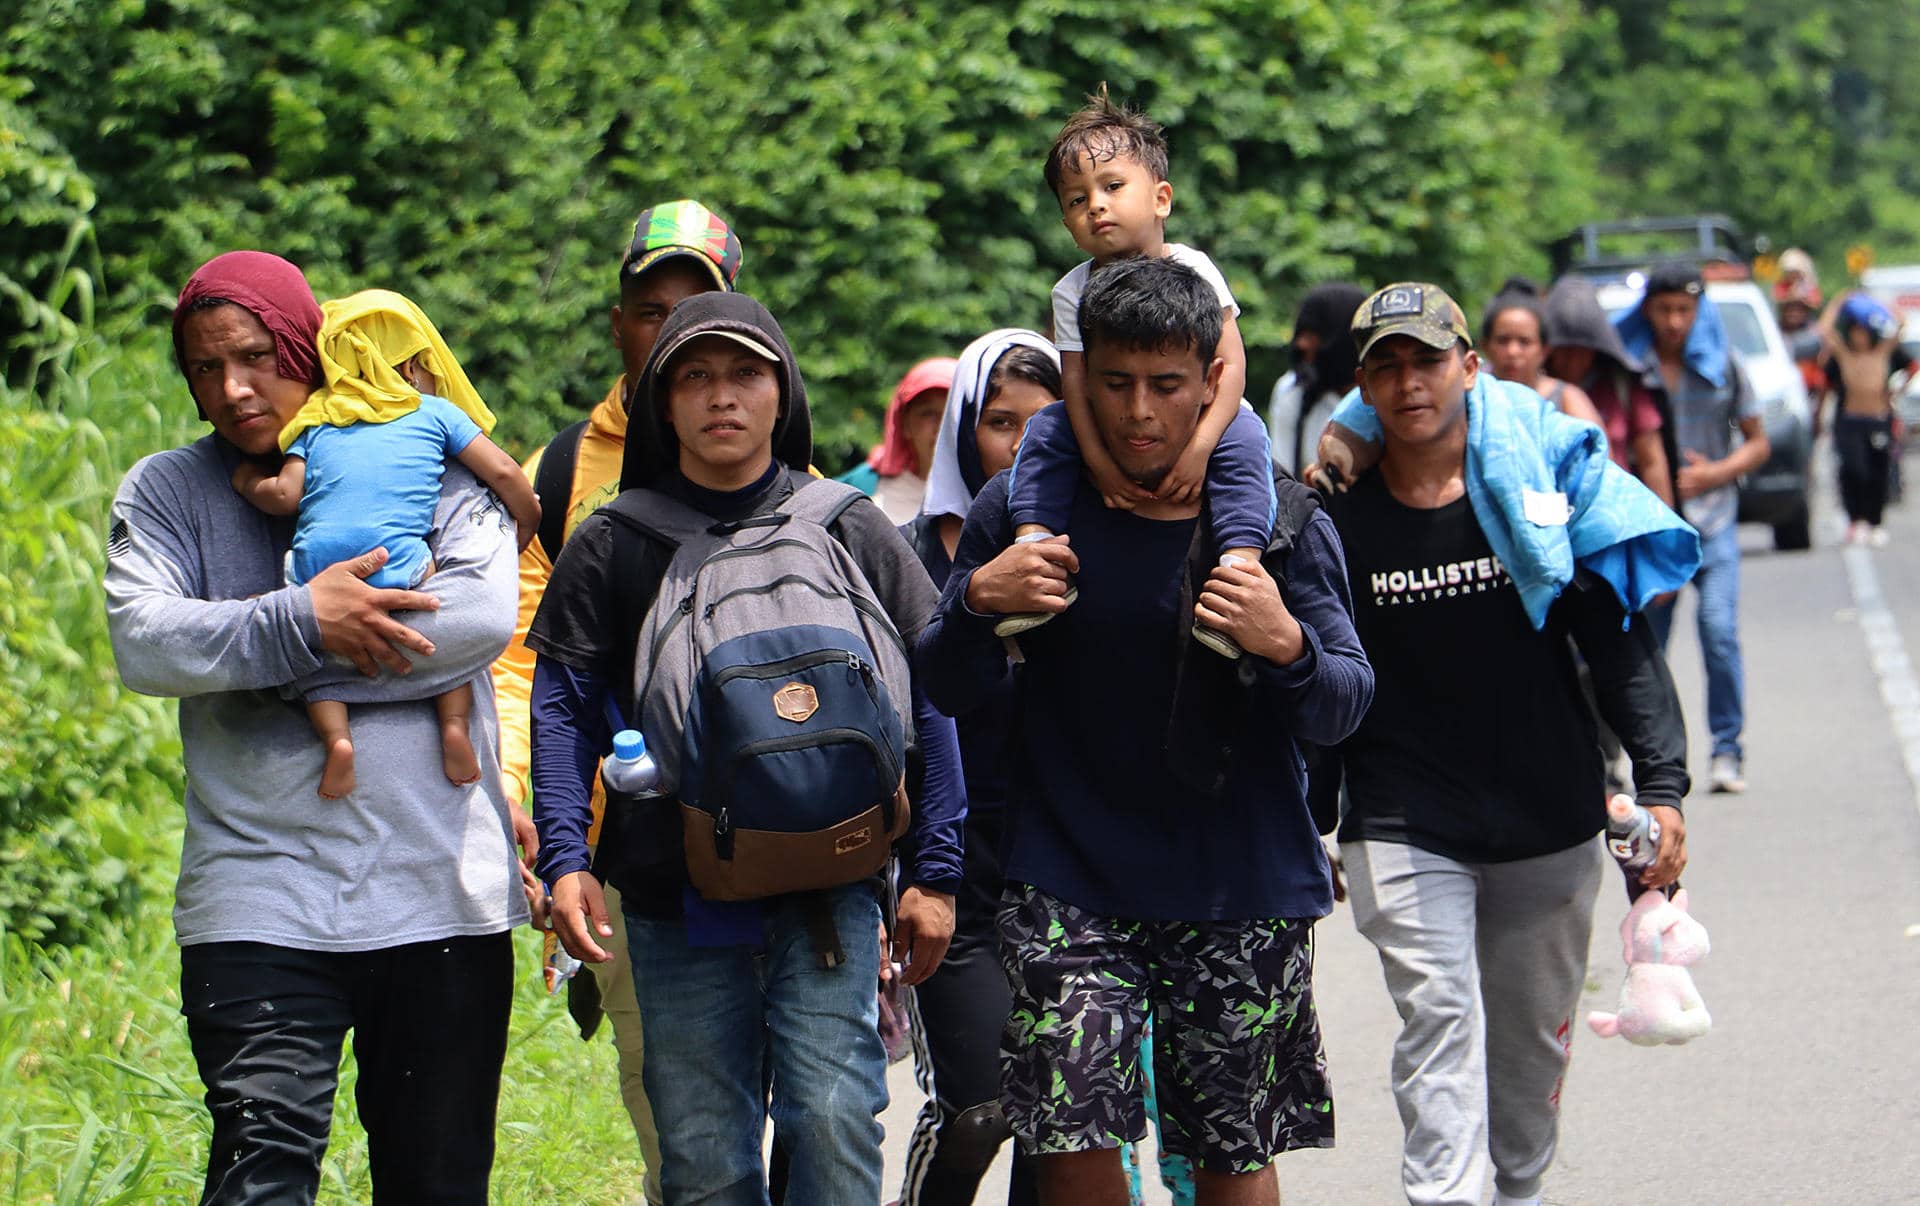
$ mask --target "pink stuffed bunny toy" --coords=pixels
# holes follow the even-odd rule
[[[1707,930],[1689,915],[1687,893],[1682,889],[1670,900],[1660,891],[1646,891],[1635,901],[1621,926],[1627,970],[1617,1014],[1591,1012],[1587,1022],[1600,1037],[1621,1036],[1638,1045],[1681,1044],[1706,1033],[1712,1021],[1687,969],[1709,953]]]

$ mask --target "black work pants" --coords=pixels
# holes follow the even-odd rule
[[[1892,440],[1891,419],[1848,415],[1843,413],[1834,419],[1833,440],[1839,463],[1839,485],[1843,506],[1850,521],[1862,521],[1876,527],[1881,525],[1889,487]]]
[[[368,1139],[374,1203],[485,1204],[494,1149],[495,1114],[511,1004],[513,951],[509,932],[492,935],[449,938],[365,952],[318,952],[250,942],[196,944],[182,948],[182,1009],[214,1126],[202,1203],[313,1203],[327,1143],[343,1042],[351,1029],[358,1073],[354,1099]]]

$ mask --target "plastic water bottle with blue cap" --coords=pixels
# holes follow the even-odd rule
[[[644,736],[637,729],[622,729],[613,737],[613,754],[602,761],[602,777],[608,791],[634,797],[645,798],[659,795],[659,768],[647,750]]]

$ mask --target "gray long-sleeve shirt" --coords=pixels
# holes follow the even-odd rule
[[[511,636],[516,612],[517,564],[513,522],[501,503],[461,466],[449,464],[429,541],[439,568],[422,588],[442,600],[440,611],[400,616],[437,647],[407,675],[363,679],[346,662],[324,656],[308,588],[282,586],[281,568],[293,523],[257,512],[230,488],[234,451],[211,435],[191,445],[144,458],[127,473],[113,504],[105,583],[111,636],[122,680],[142,694],[178,697],[187,777],[187,822],[174,916],[179,944],[248,940],[321,951],[368,950],[445,937],[497,933],[526,920],[497,760],[497,723],[488,668]],[[331,802],[316,795],[324,755],[298,696],[322,684],[340,684],[326,696],[349,701],[359,786],[348,797]],[[444,776],[433,696],[467,681],[475,688],[472,736],[483,769],[480,784],[457,788]]]

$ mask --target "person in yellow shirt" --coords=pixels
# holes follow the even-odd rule
[[[529,801],[530,727],[529,705],[536,658],[524,642],[565,539],[579,522],[617,495],[628,429],[628,383],[637,378],[667,317],[681,301],[708,291],[732,291],[743,255],[740,242],[726,222],[696,201],[682,200],[641,211],[620,266],[618,300],[610,311],[610,331],[625,370],[587,418],[566,428],[525,462],[524,471],[541,496],[543,512],[538,535],[519,557],[519,611],[514,638],[493,668],[500,723],[500,762],[509,800],[524,805]],[[612,962],[588,965],[603,1009],[613,1025],[622,1097],[634,1125],[646,1168],[644,1191],[649,1204],[661,1203],[658,1136],[642,1084],[643,1044],[621,913],[614,890],[608,888],[608,910],[616,931],[607,947],[614,955]],[[594,842],[603,818],[604,801],[596,785]],[[591,1033],[593,1022],[583,1022],[583,1033]]]

